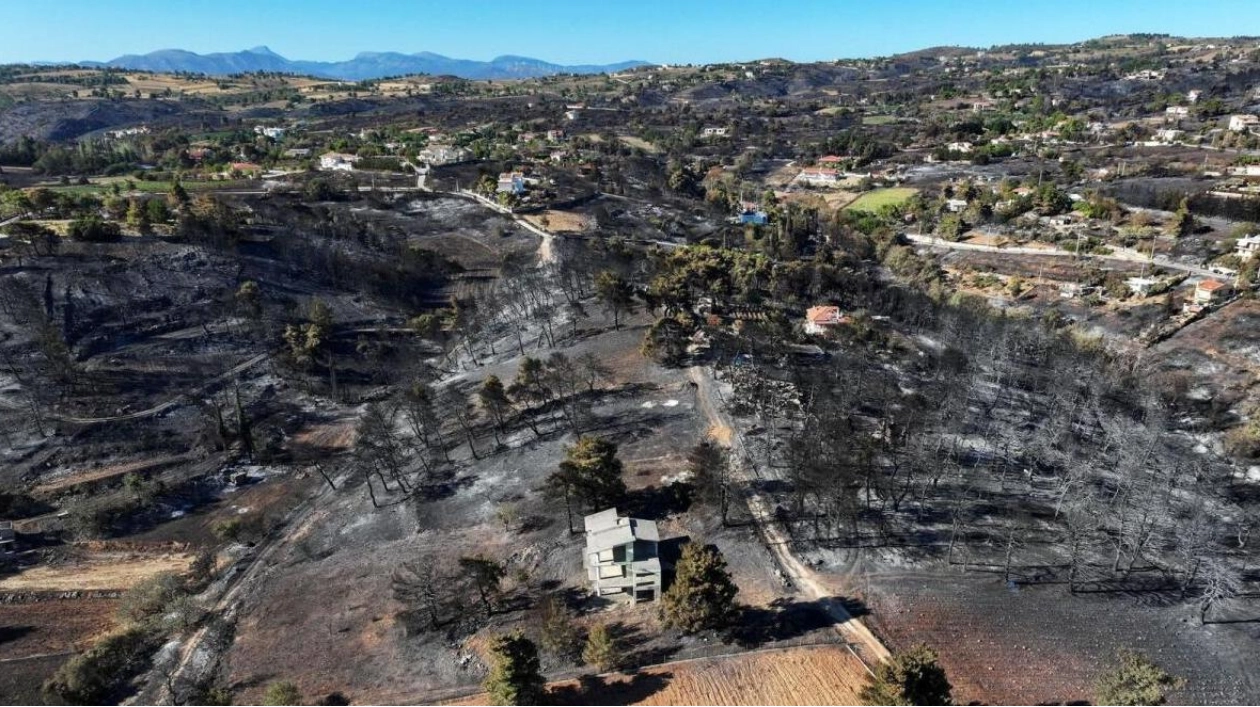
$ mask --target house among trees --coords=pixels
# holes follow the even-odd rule
[[[447,145],[439,145],[431,144],[418,152],[417,156],[419,160],[438,166],[458,163],[470,160],[473,156],[472,152],[466,148]]]
[[[806,315],[804,326],[804,331],[808,334],[822,334],[848,322],[847,318],[842,315],[839,306],[816,306],[808,309]]]
[[[600,597],[617,594],[628,594],[632,604],[658,599],[662,589],[662,574],[658,551],[659,535],[656,522],[619,516],[615,507],[585,517],[586,546],[584,563],[595,595]]]
[[[1233,132],[1248,132],[1260,127],[1260,117],[1253,114],[1239,114],[1230,116],[1228,124],[1228,129]]]
[[[526,190],[525,176],[520,172],[511,172],[509,173],[501,173],[498,178],[496,191],[500,193],[508,193],[516,195],[523,194]]]
[[[1198,283],[1194,291],[1192,301],[1187,303],[1184,308],[1186,312],[1197,312],[1209,307],[1220,304],[1227,298],[1231,288],[1228,284],[1214,279],[1207,279]]]
[[[765,225],[768,221],[768,214],[754,203],[745,201],[741,205],[741,210],[737,217],[738,223],[746,225],[750,224],[755,225]]]
[[[1260,235],[1248,235],[1238,239],[1235,245],[1236,250],[1235,253],[1240,259],[1248,260],[1255,256],[1260,249]]]
[[[344,153],[330,152],[320,156],[320,169],[327,171],[352,171],[356,162],[359,160],[358,156]]]
[[[835,169],[818,167],[806,167],[800,172],[795,179],[799,183],[811,186],[833,186],[839,183],[840,179],[839,171]]]

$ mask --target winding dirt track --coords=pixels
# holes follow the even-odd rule
[[[773,503],[759,492],[749,491],[746,497],[750,511],[766,545],[788,579],[806,595],[820,604],[834,621],[834,627],[867,668],[887,659],[890,653],[879,639],[859,620],[851,615],[841,602],[813,570],[805,566],[791,551],[790,542],[774,520]],[[723,412],[721,401],[714,384],[706,369],[694,365],[689,370],[689,376],[696,386],[697,404],[713,427],[732,431],[730,435],[723,435],[717,441],[730,449],[734,472],[738,481],[751,488],[752,475],[743,446],[742,437]]]
[[[51,419],[74,424],[91,424],[139,419],[156,415],[166,411],[178,405],[185,400],[187,396],[180,396],[144,410],[112,416],[90,418],[56,415],[50,415]],[[263,353],[255,356],[237,365],[220,375],[212,379],[189,394],[195,395],[222,381],[230,378],[260,363],[268,358],[269,354]]]

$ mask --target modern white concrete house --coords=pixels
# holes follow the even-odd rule
[[[619,516],[615,507],[584,517],[586,540],[584,563],[595,595],[599,597],[618,594],[628,594],[632,604],[659,599],[662,588],[662,573],[658,552],[659,534],[656,522]]]

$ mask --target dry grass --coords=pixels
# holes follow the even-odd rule
[[[163,572],[183,573],[187,570],[195,557],[190,553],[137,554],[133,553],[103,553],[54,565],[40,565],[0,579],[0,591],[17,592],[42,591],[54,592],[116,590],[125,590],[150,577]]]
[[[35,487],[32,493],[36,495],[48,495],[84,484],[108,479],[131,473],[147,471],[187,458],[183,456],[163,456],[155,458],[145,459],[120,464],[116,464],[89,470],[74,472],[52,482]]]
[[[0,627],[8,627],[11,635],[0,641],[0,660],[12,660],[47,654],[56,654],[81,649],[94,642],[95,638],[115,627],[114,615],[119,600],[103,598],[88,599],[42,601],[27,603],[0,604]]]
[[[715,425],[708,430],[708,437],[723,446],[730,446],[733,439],[733,431],[729,426],[723,425]]]
[[[642,150],[649,154],[657,154],[661,151],[656,145],[641,138],[634,136],[621,136],[620,140],[628,146]]]
[[[572,232],[577,233],[585,232],[589,227],[590,223],[588,217],[578,213],[554,210],[547,210],[539,214],[530,214],[523,217],[529,222],[554,233]],[[546,223],[542,223],[545,217]]]
[[[733,656],[685,661],[648,668],[637,672],[634,676],[618,674],[597,678],[585,685],[573,680],[549,684],[550,703],[566,705],[839,705],[860,703],[858,694],[868,677],[865,668],[845,647],[829,645],[775,650]],[[467,705],[486,704],[486,695],[481,694],[446,704]]]
[[[333,452],[346,450],[353,446],[356,436],[356,426],[354,420],[346,420],[338,422],[307,426],[293,436],[290,441],[291,447],[298,447],[307,448],[313,451]]]

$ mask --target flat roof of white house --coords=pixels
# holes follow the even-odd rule
[[[612,508],[584,517],[587,551],[597,552],[641,540],[652,542],[659,542],[659,533],[656,523],[652,521],[618,516],[616,508]]]

